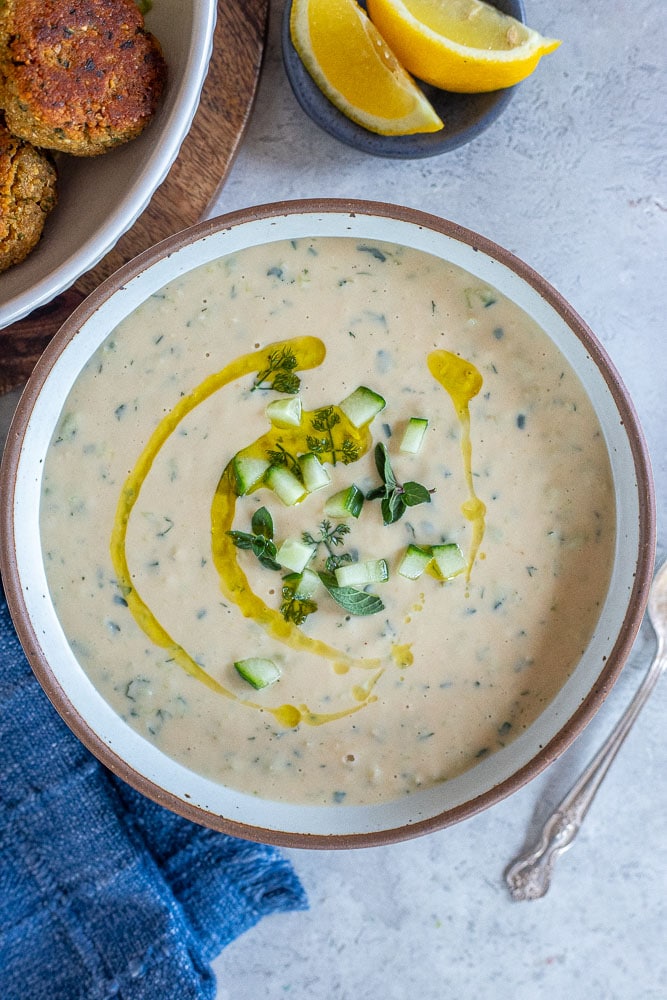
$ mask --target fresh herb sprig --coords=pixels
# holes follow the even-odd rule
[[[261,507],[252,516],[250,533],[236,530],[227,531],[227,534],[232,538],[234,545],[240,549],[251,550],[257,558],[263,567],[273,570],[278,571],[282,568],[276,560],[277,549],[273,540],[274,530],[273,521],[270,513],[265,507]]]
[[[334,601],[348,613],[357,616],[365,616],[377,613],[383,610],[385,606],[378,595],[347,586],[343,587],[339,586],[333,572],[321,571],[318,574],[320,579]]]
[[[318,576],[334,601],[349,614],[359,616],[374,614],[384,609],[384,604],[378,596],[355,588],[338,586],[334,569],[355,560],[351,553],[333,551],[344,544],[345,537],[350,531],[349,526],[343,523],[332,525],[330,521],[324,519],[319,525],[319,534],[303,532],[302,537],[305,543],[313,546],[316,552],[323,545],[327,553],[323,570],[318,571]],[[276,561],[277,549],[273,540],[274,528],[272,517],[267,508],[263,507],[254,512],[251,522],[251,532],[232,530],[227,532],[236,547],[252,551],[262,566],[279,572],[283,567]],[[311,599],[298,596],[298,580],[284,576],[280,612],[285,620],[301,626],[308,616],[318,610],[318,604]]]
[[[333,551],[344,544],[345,537],[350,531],[350,527],[344,523],[339,523],[334,526],[326,519],[319,523],[319,535],[315,536],[309,532],[303,532],[302,537],[304,542],[314,547],[316,552],[322,544],[328,553],[324,570],[317,571],[319,578],[334,601],[348,613],[357,616],[366,616],[384,610],[384,604],[377,595],[347,586],[343,587],[339,586],[334,571],[341,566],[353,562],[354,558],[351,553]]]
[[[317,602],[307,598],[298,597],[296,591],[296,585],[289,582],[285,582],[285,577],[282,589],[282,595],[283,599],[280,607],[280,611],[284,619],[297,625],[303,624],[308,616],[318,610]]]
[[[297,458],[285,449],[280,442],[276,442],[276,449],[268,450],[267,456],[272,465],[277,465],[286,467],[300,480],[302,480],[302,472]]]
[[[310,434],[307,438],[307,444],[310,451],[319,456],[328,456],[334,467],[339,459],[345,464],[356,461],[359,456],[359,449],[350,438],[345,437],[340,446],[336,444],[332,430],[340,423],[340,416],[331,405],[316,411],[311,421],[312,428],[327,436],[319,437]]]
[[[278,392],[295,395],[300,389],[300,379],[295,373],[298,362],[294,352],[288,347],[284,347],[279,350],[274,351],[269,354],[267,367],[258,373],[251,388],[251,392],[260,389],[272,389]]]
[[[321,544],[325,547],[328,553],[325,565],[326,570],[331,573],[341,566],[352,562],[354,557],[349,553],[335,553],[333,549],[344,544],[344,537],[351,531],[346,523],[338,523],[334,528],[329,520],[324,519],[319,525],[319,536],[315,537],[309,532],[303,532],[302,537],[304,543],[313,546],[316,553]]]
[[[376,466],[383,484],[366,494],[366,500],[380,499],[383,521],[385,525],[393,524],[400,519],[408,507],[431,502],[431,495],[435,490],[430,490],[418,483],[411,481],[401,484],[397,479],[394,473],[386,446],[382,443],[377,443],[374,454]]]

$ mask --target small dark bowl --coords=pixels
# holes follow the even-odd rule
[[[353,122],[340,112],[319,89],[304,66],[291,41],[290,24],[291,0],[287,0],[282,23],[282,49],[284,66],[292,89],[299,104],[315,123],[335,138],[363,152],[380,157],[399,159],[425,158],[448,152],[475,139],[501,115],[514,94],[516,87],[486,93],[464,94],[441,90],[416,80],[446,126],[440,132],[398,136],[384,136],[369,131]],[[525,14],[523,0],[491,0],[498,9],[525,24]],[[365,8],[364,0],[359,4]]]

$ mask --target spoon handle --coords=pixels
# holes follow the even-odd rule
[[[661,638],[655,657],[629,705],[604,743],[569,792],[546,821],[536,844],[516,858],[505,872],[505,879],[514,900],[532,900],[542,897],[548,890],[556,858],[571,846],[603,780],[615,757],[667,664],[667,651]]]

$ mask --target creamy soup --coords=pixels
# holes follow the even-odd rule
[[[614,500],[607,449],[592,406],[571,367],[542,330],[511,301],[459,268],[408,247],[319,237],[247,249],[191,271],[152,296],[107,337],[75,382],[50,446],[43,478],[41,526],[49,586],[68,641],[86,673],[119,715],[166,754],[207,777],[255,795],[291,802],[356,804],[389,800],[458,775],[521,734],[561,688],[593,634],[608,585],[615,539]]]

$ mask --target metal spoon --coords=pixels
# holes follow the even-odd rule
[[[518,856],[506,870],[504,876],[513,899],[520,901],[540,898],[548,892],[555,859],[571,846],[602,782],[616,755],[667,664],[667,562],[664,562],[654,577],[648,603],[648,614],[657,638],[657,648],[653,661],[632,700],[607,739],[573,787],[544,824],[540,838],[534,846]]]

